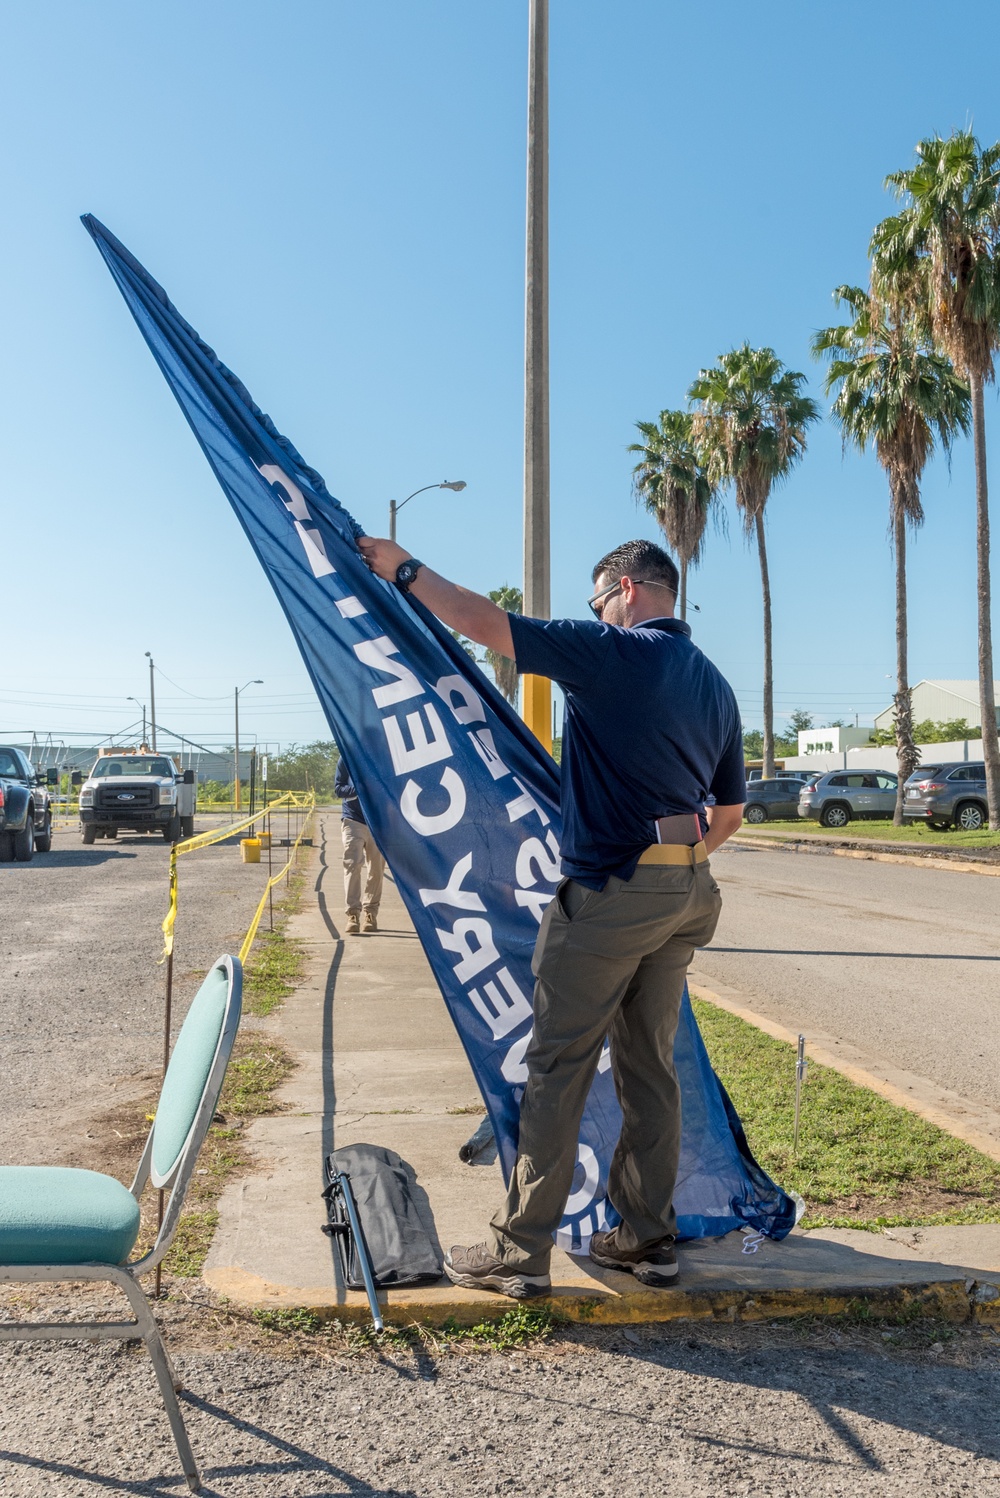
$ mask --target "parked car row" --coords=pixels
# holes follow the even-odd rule
[[[799,772],[801,779],[788,774],[768,780],[758,779],[747,781],[744,820],[752,825],[775,819],[810,818],[831,829],[843,828],[853,819],[893,817],[899,777],[892,771],[853,769],[825,772]],[[970,832],[985,827],[988,819],[984,762],[948,762],[920,767],[904,784],[904,822],[920,822],[942,831],[953,827]]]

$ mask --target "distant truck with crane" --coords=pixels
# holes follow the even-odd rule
[[[143,746],[138,749],[122,748],[102,748],[89,776],[80,788],[79,812],[83,844],[93,844],[97,838],[115,839],[120,831],[161,833],[167,842],[173,843],[193,835],[197,789],[194,770],[182,770],[172,757]]]

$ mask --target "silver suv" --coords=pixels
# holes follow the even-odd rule
[[[940,830],[956,827],[964,831],[978,831],[986,826],[988,817],[986,783],[984,762],[947,762],[941,764],[922,766],[905,782],[904,821],[922,822]]]
[[[852,818],[884,818],[893,816],[895,806],[898,778],[894,772],[879,770],[855,770],[829,772],[819,777],[813,784],[803,787],[798,804],[798,816],[818,820],[823,827],[843,829]]]

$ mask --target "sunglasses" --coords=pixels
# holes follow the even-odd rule
[[[613,583],[588,599],[588,607],[598,620],[602,620],[604,603],[608,596],[621,588],[624,578]],[[653,580],[631,579],[633,586],[645,585],[665,588],[676,596],[676,591],[664,583]],[[689,604],[695,611],[699,611],[698,606]]]

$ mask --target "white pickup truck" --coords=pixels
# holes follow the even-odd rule
[[[146,750],[115,749],[102,750],[80,792],[80,817],[83,843],[91,844],[98,838],[116,838],[119,831],[144,832],[161,832],[166,841],[173,843],[193,835],[196,793],[194,770],[182,771],[168,755]]]

